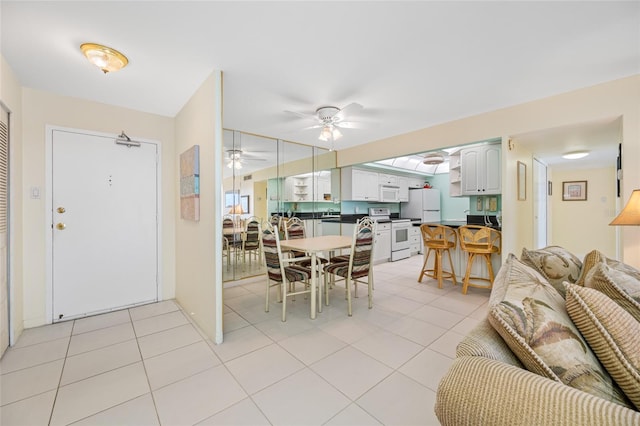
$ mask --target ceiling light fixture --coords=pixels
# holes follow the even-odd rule
[[[85,43],[80,46],[80,48],[85,57],[93,64],[99,68],[105,73],[117,71],[125,67],[128,63],[128,58],[118,51],[109,47],[93,43]]]
[[[323,126],[319,136],[319,140],[325,141],[333,141],[338,139],[342,137],[342,133],[334,126],[330,124]]]
[[[424,155],[423,164],[431,165],[435,165],[442,164],[444,161],[444,156],[438,153],[428,153]]]
[[[589,151],[575,151],[573,152],[569,152],[562,155],[562,158],[572,160],[583,158],[589,155]]]

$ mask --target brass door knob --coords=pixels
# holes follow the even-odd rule
[[[66,211],[64,207],[58,207],[57,210],[57,212],[63,214],[61,213],[65,213],[65,211]]]
[[[66,227],[67,226],[63,223],[58,223],[56,226],[57,229],[60,230],[64,230]]]

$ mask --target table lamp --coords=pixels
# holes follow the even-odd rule
[[[632,194],[629,200],[623,209],[619,214],[609,225],[640,225],[640,189],[635,189]]]

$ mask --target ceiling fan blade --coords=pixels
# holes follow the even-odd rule
[[[324,126],[323,124],[317,124],[317,125],[306,127],[300,130],[304,130],[315,129],[320,128]]]
[[[303,113],[294,111],[290,111],[286,110],[284,112],[286,113],[295,115],[301,118],[316,121],[318,121],[318,117],[316,115],[312,114]]]
[[[336,127],[352,129],[363,129],[368,127],[368,123],[361,122],[347,121],[341,121],[334,124]]]
[[[363,106],[359,104],[354,102],[346,106],[339,111],[335,116],[338,120],[344,120],[348,115],[352,115],[356,114],[362,110]]]

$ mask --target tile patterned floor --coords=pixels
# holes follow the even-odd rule
[[[347,317],[343,289],[337,286],[330,292],[331,302],[315,320],[309,320],[308,300],[301,296],[288,305],[287,323],[280,322],[281,304],[273,302],[268,313],[264,312],[265,281],[263,276],[225,284],[224,343],[217,346],[203,336],[173,300],[24,331],[16,345],[8,350],[0,362],[0,424],[7,425],[338,425],[438,425],[433,409],[438,382],[451,364],[459,341],[486,313],[489,290],[471,289],[468,295],[460,295],[460,287],[447,282],[441,290],[433,280],[416,281],[422,258],[416,256],[402,261],[375,265],[374,309],[368,310],[365,290],[354,301],[354,316]]]

